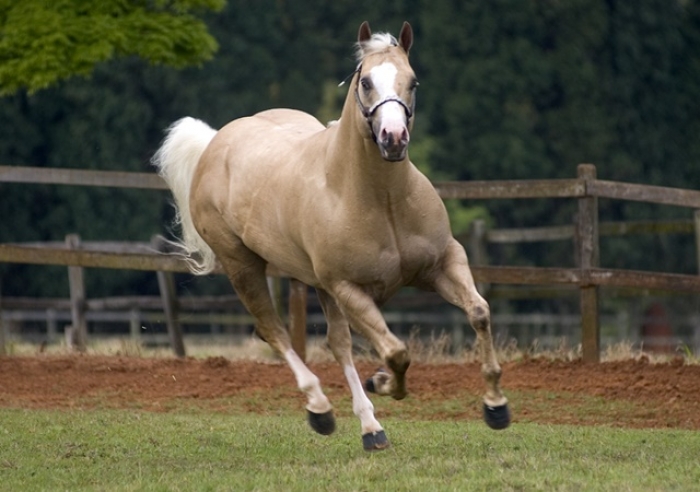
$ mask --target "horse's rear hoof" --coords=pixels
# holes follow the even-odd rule
[[[484,419],[488,426],[493,429],[498,430],[507,428],[510,423],[510,413],[507,404],[493,407],[486,404],[484,404]]]
[[[374,381],[372,377],[369,377],[365,382],[365,388],[368,392],[372,393],[376,393],[376,389]]]
[[[387,438],[385,432],[382,430],[377,432],[364,434],[362,437],[363,447],[365,451],[377,451],[385,449],[390,447],[390,443]]]
[[[390,380],[391,376],[387,371],[380,367],[371,377],[366,380],[365,384],[365,388],[368,392],[372,393],[383,394],[388,394],[388,384]]]
[[[335,429],[335,419],[332,410],[324,413],[315,413],[308,410],[308,418],[309,424],[313,430],[322,435],[329,435],[333,433]]]

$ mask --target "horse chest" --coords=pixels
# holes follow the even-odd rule
[[[376,223],[367,228],[345,227],[343,233],[332,234],[332,246],[328,249],[323,262],[333,271],[358,284],[378,284],[393,288],[408,283],[422,272],[436,264],[439,259],[442,240],[407,230],[399,231],[385,223]]]

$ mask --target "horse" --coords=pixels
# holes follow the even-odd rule
[[[405,285],[438,292],[445,300],[462,309],[476,333],[485,383],[484,420],[494,430],[509,426],[510,413],[499,383],[502,370],[496,358],[490,327],[490,307],[476,289],[464,248],[453,238],[444,204],[428,179],[412,164],[407,153],[414,120],[418,81],[407,57],[414,41],[411,24],[404,22],[398,38],[386,33],[372,33],[367,21],[359,27],[356,49],[357,62],[339,120],[326,126],[307,113],[289,109],[272,109],[234,120],[217,131],[199,120],[187,116],[172,124],[152,160],[173,193],[183,238],[177,240],[194,274],[207,274],[215,268],[217,259],[255,323],[255,330],[289,365],[300,390],[307,396],[308,423],[318,434],[329,435],[336,429],[332,406],[321,387],[320,380],[293,350],[288,332],[273,304],[265,278],[268,264],[315,288],[327,323],[327,343],[336,361],[341,365],[352,395],[353,412],[360,419],[363,448],[371,452],[391,445],[365,391],[401,400],[407,395],[406,372],[411,361],[406,345],[389,330],[379,307]],[[369,341],[387,366],[369,378],[363,386],[352,358],[351,328]]]

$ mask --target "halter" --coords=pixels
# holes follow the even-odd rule
[[[387,103],[392,102],[398,102],[403,108],[409,121],[413,116],[415,101],[410,108],[399,96],[389,96],[377,102],[368,108],[362,102],[357,88],[355,88],[355,97],[358,105],[363,115],[367,120],[371,119],[378,108]]]
[[[390,102],[395,102],[401,105],[405,112],[407,120],[407,126],[414,114],[415,108],[415,97],[410,108],[403,99],[397,96],[388,96],[374,103],[372,106],[368,107],[364,105],[360,98],[358,89],[359,81],[354,90],[355,99],[362,114],[369,125],[372,136],[376,144],[377,138],[372,123],[372,118],[378,109],[383,105]],[[358,74],[358,78],[361,71],[362,65],[360,64],[354,72],[350,76],[351,78],[354,74]],[[341,85],[345,84],[345,80],[340,84]]]

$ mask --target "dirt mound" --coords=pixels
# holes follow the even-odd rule
[[[38,357],[0,357],[0,406],[16,408],[131,408],[152,411],[168,411],[189,406],[224,412],[298,410],[302,416],[304,398],[297,389],[292,373],[284,364],[229,360],[224,358],[194,359],[82,356],[42,356]],[[681,359],[668,364],[650,364],[644,361],[613,362],[597,364],[532,359],[504,365],[502,385],[511,402],[514,421],[643,427],[669,427],[700,429],[700,365],[685,365]],[[409,399],[399,402],[373,397],[379,417],[391,415],[403,418],[480,419],[480,396],[484,389],[479,364],[451,364],[439,365],[413,364],[408,373]],[[324,389],[340,414],[351,415],[349,391],[340,367],[332,363],[310,364],[311,369],[321,378]],[[364,363],[357,365],[362,377],[370,375],[377,366]]]

